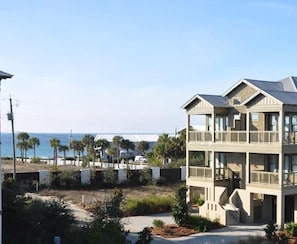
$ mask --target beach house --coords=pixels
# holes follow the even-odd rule
[[[187,148],[186,152],[187,170],[186,182],[188,189],[188,200],[192,202],[198,198],[202,198],[205,202],[199,209],[200,214],[211,219],[216,220],[223,224],[250,223],[260,222],[267,223],[272,220],[281,227],[287,222],[293,221],[297,222],[297,77],[289,77],[279,81],[267,81],[247,79],[240,80],[222,95],[207,95],[197,94],[187,101],[182,107],[186,111],[187,121]],[[194,123],[203,117],[203,130]]]

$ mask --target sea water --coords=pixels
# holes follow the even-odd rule
[[[40,141],[40,145],[36,147],[36,157],[45,158],[53,158],[53,149],[50,145],[50,139],[56,138],[60,140],[60,144],[69,146],[70,140],[81,140],[86,134],[90,134],[95,137],[97,134],[89,133],[84,134],[80,133],[71,133],[73,134],[67,133],[28,133],[30,138],[37,137]],[[1,133],[1,157],[12,157],[13,155],[12,133]],[[28,158],[34,157],[34,153],[33,149],[29,149],[27,153]],[[20,157],[20,151],[16,146],[15,151],[16,157]],[[66,152],[68,156],[73,156],[73,149]],[[17,139],[17,133],[15,136],[15,145],[19,142]],[[58,152],[58,156],[63,156],[63,152]]]

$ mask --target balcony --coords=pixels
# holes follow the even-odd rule
[[[278,185],[279,183],[279,173],[270,172],[262,171],[251,171],[250,176],[250,183],[253,184],[257,184],[264,185],[262,184],[269,185]]]
[[[215,132],[214,133],[214,141],[217,143],[258,143],[256,144],[262,143],[275,144],[280,142],[279,137],[279,132],[275,131],[250,131],[249,134],[249,140],[247,140],[247,131],[217,131]],[[189,134],[189,142],[194,142],[203,143],[212,142],[212,132],[210,131],[190,131]]]
[[[212,179],[212,169],[208,167],[198,167],[194,166],[196,167],[189,167],[189,178],[197,179],[205,181],[211,181]]]

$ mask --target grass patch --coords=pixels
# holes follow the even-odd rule
[[[124,215],[127,216],[143,215],[160,213],[165,212],[169,212],[174,201],[174,199],[170,196],[157,196],[153,195],[155,196],[150,196],[142,199],[130,198],[127,199],[124,204],[123,209]]]

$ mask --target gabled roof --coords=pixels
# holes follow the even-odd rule
[[[242,79],[224,93],[223,96],[226,96],[237,87],[241,84],[244,83],[253,87],[257,91],[261,90],[266,92],[270,91],[287,92],[296,92],[297,90],[297,77],[296,77],[291,76],[286,78],[279,81],[268,81],[249,79]]]
[[[0,71],[0,81],[2,79],[11,78],[13,75],[6,73],[2,71]]]
[[[210,95],[198,94],[194,96],[184,104],[181,108],[185,109],[194,101],[198,99],[199,100],[204,101],[208,103],[212,106],[216,107],[231,108],[231,107],[228,103],[227,97],[225,97],[217,95]]]

